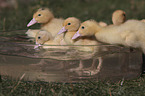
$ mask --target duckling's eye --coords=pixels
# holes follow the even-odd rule
[[[83,26],[80,28],[84,29],[86,27]]]
[[[38,39],[41,39],[41,37],[38,37]]]
[[[124,13],[123,16],[126,16]]]
[[[41,16],[41,14],[38,14],[38,16]]]
[[[71,25],[71,23],[68,23],[68,25]]]

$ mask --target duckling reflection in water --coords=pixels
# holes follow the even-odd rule
[[[93,54],[94,50],[96,53],[96,49],[98,52],[100,43],[90,37],[86,38],[80,38],[73,40],[72,38],[73,36],[77,31],[79,27],[81,22],[80,21],[80,20],[74,17],[70,17],[66,19],[63,24],[63,28],[60,30],[58,34],[64,33],[65,31],[64,39],[68,46],[69,45],[83,45],[81,46],[74,46],[75,49],[86,52],[92,52]],[[69,70],[71,71],[75,71],[84,70],[91,70],[95,71],[99,70],[95,68],[96,58],[94,58],[93,61],[92,66],[89,68],[84,69],[83,66],[83,61],[81,60],[78,68],[73,68]],[[98,57],[99,63],[98,67],[99,66],[101,66],[102,62],[102,58],[100,57]],[[84,45],[96,45],[94,46],[82,46]],[[87,71],[83,71],[85,72]]]

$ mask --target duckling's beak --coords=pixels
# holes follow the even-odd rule
[[[81,33],[80,35],[78,30],[72,38],[73,39],[75,39],[81,36]]]
[[[35,44],[34,49],[39,48],[37,47],[43,46],[37,42],[36,41],[36,46]]]
[[[35,44],[38,45],[39,43],[38,44],[37,40]]]
[[[58,35],[67,31],[64,26],[57,34],[58,34]]]
[[[36,18],[34,18],[27,24],[27,28],[28,27],[38,22],[34,19]]]

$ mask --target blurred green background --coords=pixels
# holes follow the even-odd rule
[[[56,18],[66,18],[72,16],[79,18],[82,22],[83,21],[90,19],[94,19],[97,21],[103,21],[109,24],[113,22],[111,22],[111,17],[114,10],[121,9],[125,11],[127,15],[127,19],[141,19],[145,18],[144,12],[145,6],[145,0],[12,0],[14,2],[10,2],[11,0],[0,0],[1,1],[0,3],[5,1],[7,4],[8,2],[10,3],[6,5],[8,6],[2,7],[0,7],[0,30],[19,30],[28,29],[26,26],[27,24],[32,18],[33,13],[39,8],[42,7],[46,7],[50,8],[53,12]],[[39,28],[39,24],[35,24],[35,25],[30,28]]]

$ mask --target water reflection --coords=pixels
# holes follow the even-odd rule
[[[142,60],[140,51],[134,50],[131,52],[129,48],[107,45],[99,46],[95,46],[101,50],[99,51],[90,51],[86,52],[79,50],[77,50],[77,47],[82,48],[88,47],[92,47],[94,45],[86,46],[42,46],[36,49],[34,49],[35,44],[33,42],[29,42],[29,39],[24,36],[19,35],[21,34],[15,35],[11,35],[14,33],[8,33],[6,37],[4,33],[2,35],[1,33],[0,44],[0,71],[2,75],[6,75],[10,76],[15,79],[20,78],[25,73],[24,80],[41,81],[50,81],[71,82],[81,80],[86,80],[91,78],[98,79],[108,79],[115,80],[124,78],[127,79],[134,78],[140,75],[141,71],[141,68]],[[45,48],[43,47],[47,47],[47,49]]]

